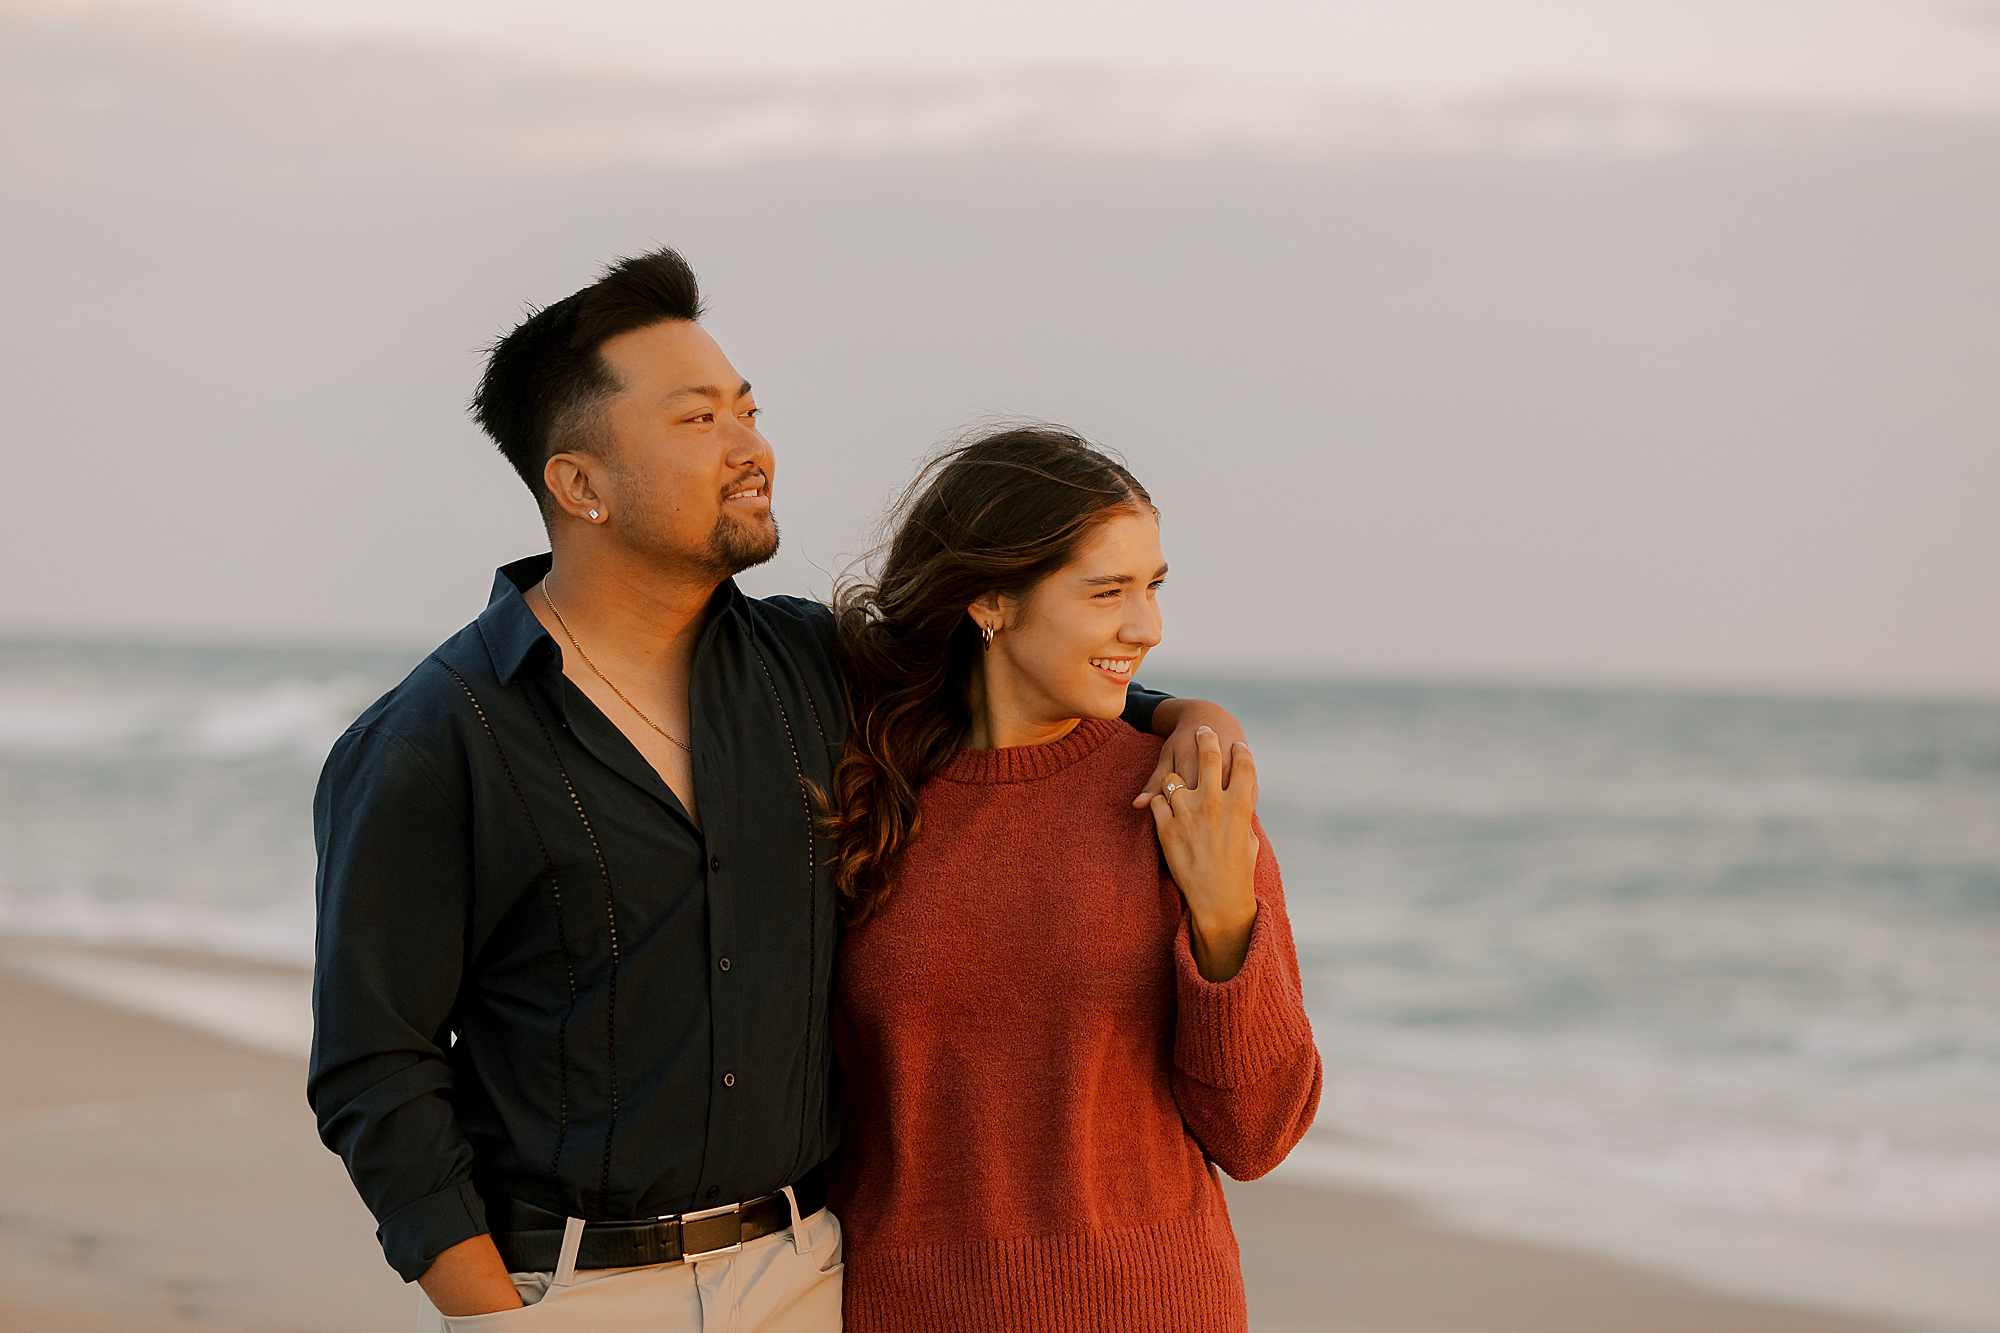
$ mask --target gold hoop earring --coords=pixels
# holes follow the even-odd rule
[[[980,628],[983,640],[983,646],[984,650],[990,650],[995,634],[995,627],[981,623]]]

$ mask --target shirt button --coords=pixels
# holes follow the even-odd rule
[[[726,957],[722,957],[719,961],[719,969],[724,972],[728,972],[731,968],[731,960]]]
[[[719,1186],[711,1186],[706,1190],[705,1197],[711,1200],[715,1198],[719,1195]]]
[[[722,1082],[725,1087],[734,1087],[736,1078],[733,1072],[726,1072],[723,1077]]]
[[[720,868],[720,860],[719,855],[712,855],[710,862],[711,871],[715,872],[719,872]]]

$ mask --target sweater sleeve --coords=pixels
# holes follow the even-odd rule
[[[1322,1091],[1322,1065],[1303,1004],[1300,971],[1275,857],[1260,822],[1255,829],[1260,842],[1255,889],[1259,907],[1244,965],[1228,982],[1212,983],[1201,977],[1192,955],[1189,919],[1184,910],[1175,942],[1177,1001],[1173,1087],[1185,1124],[1210,1158],[1236,1180],[1256,1179],[1277,1167],[1310,1126]]]

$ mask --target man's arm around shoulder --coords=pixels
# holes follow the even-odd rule
[[[1128,704],[1125,719],[1139,729],[1165,739],[1156,768],[1143,789],[1132,799],[1134,808],[1148,808],[1153,797],[1160,793],[1170,772],[1192,784],[1199,769],[1198,731],[1205,727],[1216,733],[1224,759],[1223,781],[1227,785],[1233,744],[1247,741],[1246,733],[1236,718],[1221,705],[1202,700],[1178,698],[1147,691],[1135,683],[1128,690]],[[1143,724],[1134,715],[1144,707]],[[1148,696],[1141,702],[1135,697],[1141,694]]]

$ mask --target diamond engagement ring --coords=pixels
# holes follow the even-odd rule
[[[1165,785],[1163,789],[1164,794],[1170,795],[1174,792],[1183,788],[1185,784],[1173,781],[1169,781]]]

